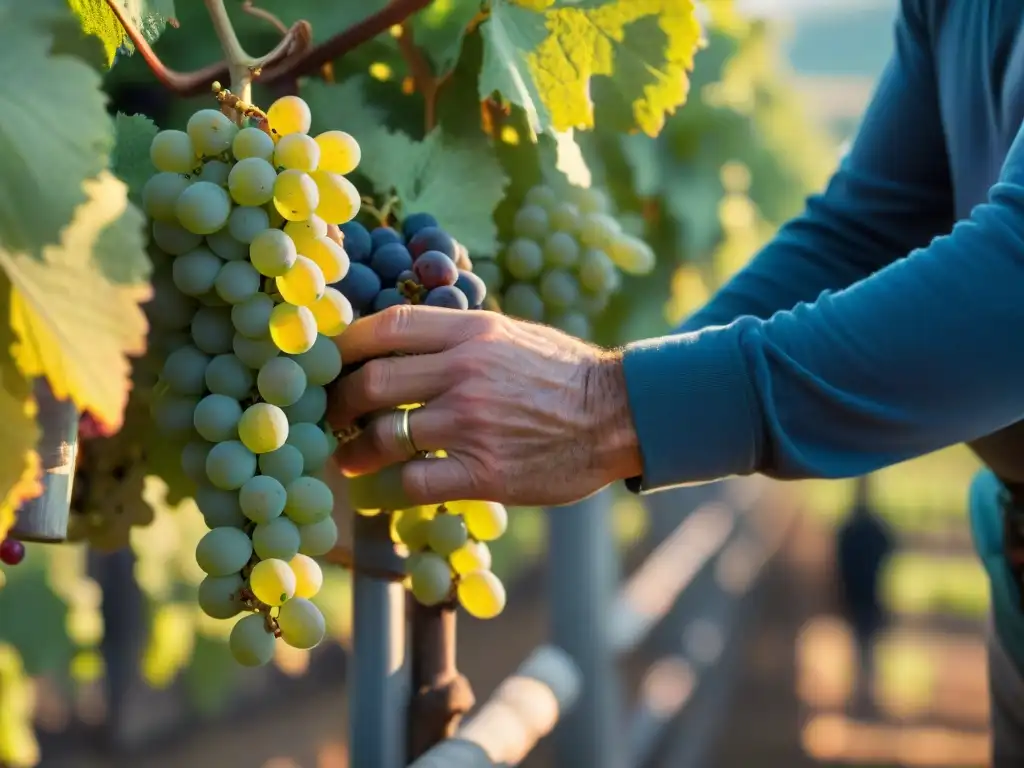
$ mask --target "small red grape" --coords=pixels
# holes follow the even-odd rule
[[[25,555],[25,548],[22,542],[8,538],[0,542],[0,562],[13,566],[21,563]]]
[[[442,286],[451,286],[455,284],[459,276],[455,263],[444,253],[437,251],[426,251],[414,263],[412,268],[421,285],[429,290]]]

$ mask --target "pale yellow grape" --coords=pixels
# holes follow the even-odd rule
[[[310,174],[318,190],[319,197],[318,204],[315,208],[316,213],[328,223],[343,224],[353,219],[359,211],[361,202],[359,192],[350,181],[339,174],[319,170]]]
[[[275,146],[273,138],[264,131],[254,127],[247,127],[240,130],[236,135],[232,144],[232,153],[237,161],[251,157],[255,157],[269,161],[273,158]]]
[[[353,320],[353,309],[348,299],[335,288],[328,286],[320,299],[310,306],[316,322],[318,331],[325,336],[332,337],[339,335]]]
[[[228,188],[232,199],[240,205],[249,206],[260,206],[270,201],[276,190],[277,173],[272,165],[265,160],[253,156],[239,161],[230,171],[228,177]]]
[[[311,112],[307,103],[298,96],[288,95],[276,100],[267,111],[267,116],[272,132],[278,136],[283,136],[295,133],[308,133],[311,123]]]
[[[462,515],[471,536],[478,541],[492,541],[500,537],[507,530],[508,520],[507,511],[503,505],[494,502],[474,501],[459,501],[446,504],[451,512]]]
[[[258,600],[269,606],[280,606],[296,594],[297,586],[297,580],[296,575],[288,563],[279,559],[266,559],[258,562],[252,569],[249,579],[250,589]]]
[[[320,268],[327,284],[333,284],[342,280],[348,273],[350,262],[348,255],[342,246],[327,236],[316,238],[306,245],[306,250],[299,249],[301,253],[315,262]]]
[[[289,427],[286,415],[279,407],[265,402],[257,402],[246,409],[238,423],[238,436],[243,445],[254,454],[262,454],[277,450],[284,445],[288,437]]]
[[[304,220],[289,221],[285,224],[283,230],[293,241],[298,253],[308,256],[311,245],[317,238],[327,236],[328,226],[319,216],[313,215]]]
[[[297,253],[294,242],[285,233],[278,229],[272,228],[263,231],[254,237],[249,248],[249,256],[252,264],[262,275],[270,277],[277,277],[286,273],[294,263],[297,257]]]
[[[491,553],[486,543],[470,540],[449,556],[449,562],[453,570],[460,575],[479,570],[490,570],[492,563]]]
[[[311,259],[302,255],[298,255],[295,262],[285,274],[276,278],[276,286],[283,299],[290,304],[297,306],[310,306],[324,295],[326,285],[324,275],[319,266]]]
[[[294,221],[308,219],[317,210],[320,203],[320,195],[317,185],[309,174],[295,170],[285,170],[278,175],[274,186],[273,195],[274,206],[283,218],[289,221]]]
[[[227,116],[218,110],[214,109],[202,109],[193,114],[189,119],[186,126],[186,131],[198,156],[214,157],[228,150],[239,130],[236,124]]]
[[[297,554],[289,563],[291,569],[295,576],[296,581],[295,596],[301,598],[313,598],[320,590],[323,583],[323,573],[317,562],[309,556],[302,554]]]
[[[269,326],[271,338],[278,349],[287,354],[297,355],[307,351],[312,348],[317,336],[317,325],[314,315],[308,307],[301,307],[286,303],[276,305],[270,316]]]
[[[409,571],[412,593],[415,599],[423,605],[430,606],[436,605],[447,599],[450,593],[453,580],[451,570],[446,560],[438,555],[426,551],[416,558]]]
[[[644,240],[629,235],[621,234],[607,246],[607,254],[611,259],[622,271],[632,275],[644,275],[649,273],[655,268],[656,258],[653,250]]]
[[[153,139],[150,148],[150,157],[151,161],[158,171],[185,174],[191,173],[199,162],[191,139],[185,131],[173,130],[164,130],[157,133]]]
[[[316,605],[304,598],[296,597],[284,604],[281,608],[277,619],[282,639],[290,646],[300,649],[311,649],[320,643],[326,632],[326,625],[324,617]]]
[[[309,172],[316,170],[319,162],[321,151],[319,146],[313,138],[303,133],[292,133],[281,138],[276,144],[273,162],[276,167]]]
[[[319,169],[338,174],[347,174],[352,172],[358,165],[361,159],[361,149],[357,141],[348,133],[337,130],[332,130],[318,135],[315,140],[320,148],[320,156]]]
[[[490,570],[480,570],[463,575],[459,580],[457,588],[457,595],[459,602],[468,613],[478,619],[490,619],[495,617],[503,611],[506,603],[506,591],[500,580]]]

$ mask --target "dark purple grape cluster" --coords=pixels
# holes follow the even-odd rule
[[[368,315],[396,305],[419,304],[456,309],[481,309],[486,295],[485,283],[472,272],[467,250],[444,230],[432,215],[425,213],[414,213],[402,220],[400,229],[383,226],[370,230],[354,220],[341,226],[345,249],[350,259],[350,268],[345,278],[334,286],[348,299],[355,311],[361,315]]]

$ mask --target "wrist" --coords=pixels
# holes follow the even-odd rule
[[[584,378],[583,408],[588,418],[589,428],[588,433],[592,467],[609,483],[641,475],[642,465],[639,443],[630,408],[621,352],[599,352],[599,357],[589,363]]]

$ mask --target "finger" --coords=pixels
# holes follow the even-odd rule
[[[353,364],[363,360],[399,353],[424,354],[442,351],[481,330],[485,323],[494,322],[483,313],[469,313],[458,310],[418,305],[399,305],[357,320],[335,339],[345,364]]]
[[[421,355],[412,357],[382,358],[369,361],[357,370],[337,380],[328,391],[327,421],[334,429],[346,428],[362,415],[407,404],[423,403],[436,398],[448,389],[452,382],[451,364],[440,355]]]
[[[440,504],[447,501],[467,499],[482,499],[483,495],[476,479],[465,464],[455,455],[440,459],[421,459],[408,462],[402,468],[402,481],[406,495],[414,502],[421,505]]]
[[[400,440],[395,430],[396,424],[394,411],[375,417],[361,434],[349,442],[339,446],[335,453],[335,460],[343,473],[351,477],[373,473],[393,464],[410,460],[407,448]],[[440,409],[432,409],[428,406],[411,410],[409,416],[409,432],[413,442],[419,451],[431,451],[443,448],[446,441],[451,442],[452,422],[451,415]]]

